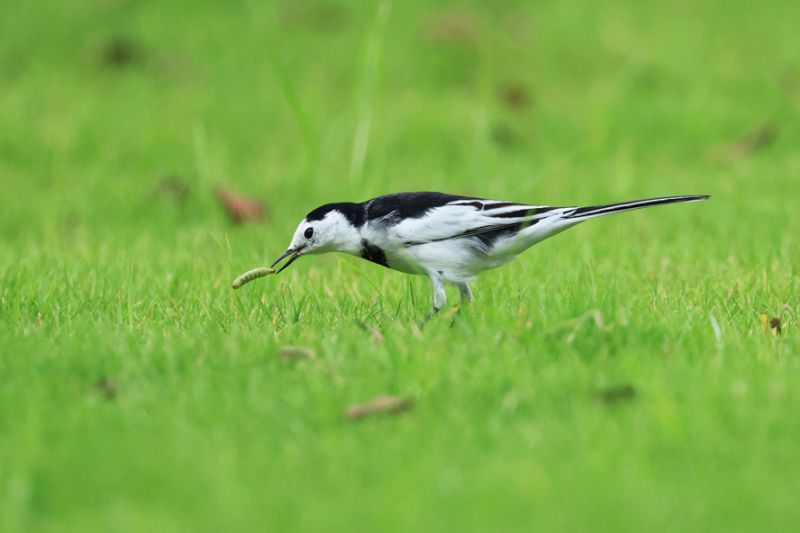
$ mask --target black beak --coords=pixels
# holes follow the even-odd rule
[[[291,257],[281,268],[277,270],[276,274],[280,273],[290,265],[298,258],[300,257],[302,248],[295,249],[297,250],[290,249],[286,250],[271,266],[273,268],[279,263],[287,257]]]

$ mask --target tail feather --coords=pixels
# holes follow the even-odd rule
[[[577,208],[562,215],[562,219],[581,219],[637,209],[657,205],[682,202],[701,201],[711,197],[708,195],[688,195],[684,196],[676,196],[655,198],[624,202],[595,206],[590,206]]]

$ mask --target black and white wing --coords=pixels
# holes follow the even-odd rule
[[[454,239],[473,238],[474,242],[484,247],[489,247],[502,237],[512,236],[550,216],[571,211],[575,207],[565,208],[524,204],[513,202],[447,195],[440,193],[403,193],[376,198],[367,204],[367,218],[370,223],[384,225],[388,237],[394,244],[402,246],[413,246]]]

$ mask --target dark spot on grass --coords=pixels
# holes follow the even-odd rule
[[[516,149],[520,143],[519,135],[507,124],[503,122],[496,122],[492,124],[490,133],[492,141],[501,148],[508,149]]]
[[[782,331],[781,326],[781,319],[778,317],[772,317],[769,322],[769,326],[772,332],[777,335],[781,334]]]
[[[316,358],[316,352],[311,348],[303,346],[291,346],[287,345],[280,348],[279,353],[282,358],[289,361],[312,360]]]
[[[110,401],[115,399],[117,396],[119,388],[116,381],[107,377],[103,377],[95,383],[94,388],[101,396]]]
[[[64,231],[70,232],[76,229],[80,225],[81,221],[80,217],[74,212],[70,212],[63,216],[61,220],[61,226]]]
[[[770,124],[765,124],[743,136],[737,143],[744,155],[748,155],[757,151],[770,145],[776,140],[778,132],[776,128]]]
[[[777,128],[773,125],[767,123],[749,132],[737,139],[731,142],[721,144],[712,148],[709,152],[709,156],[713,159],[724,162],[731,162],[751,156],[757,152],[773,144],[777,138],[778,134]]]
[[[110,38],[102,47],[101,60],[104,65],[115,68],[123,68],[144,63],[144,52],[140,45],[129,37],[121,36],[117,35]]]
[[[498,96],[504,105],[512,110],[520,111],[529,108],[531,104],[531,101],[528,90],[524,85],[517,83],[509,83],[498,87]]]
[[[636,390],[631,384],[625,384],[606,388],[598,392],[597,395],[598,400],[605,404],[613,404],[634,399],[636,395]]]
[[[222,187],[218,187],[215,191],[216,197],[222,207],[229,218],[233,223],[238,225],[251,222],[258,222],[264,220],[266,215],[266,211],[262,203],[256,200],[231,191]]]
[[[10,80],[18,79],[25,71],[29,63],[29,59],[26,54],[21,51],[23,50],[12,50],[7,53],[2,64],[2,74],[5,79]]]
[[[356,323],[360,328],[369,333],[371,339],[374,344],[380,344],[383,342],[384,338],[381,332],[378,327],[370,325],[362,321],[357,321]]]
[[[402,397],[383,395],[379,395],[368,402],[363,404],[354,404],[347,407],[344,412],[345,419],[354,420],[358,420],[370,416],[386,414],[397,414],[408,410],[412,408],[414,404],[413,398],[407,397]]]
[[[285,4],[280,14],[281,21],[287,25],[303,26],[317,32],[330,34],[338,32],[346,26],[347,20],[347,13],[344,8],[333,3],[307,2],[300,1]]]
[[[780,85],[790,98],[794,98],[800,91],[800,68],[794,67],[790,67],[782,75],[779,80]]]
[[[173,175],[166,175],[160,179],[157,185],[157,192],[164,197],[175,201],[179,203],[184,203],[188,197],[189,191],[189,186],[180,177]]]
[[[474,13],[464,8],[456,8],[434,14],[426,21],[423,32],[424,39],[435,43],[465,46],[475,44],[478,34],[478,20]]]

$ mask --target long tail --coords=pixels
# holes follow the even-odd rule
[[[589,218],[620,212],[632,210],[657,205],[673,203],[699,201],[709,199],[710,195],[687,195],[683,196],[676,196],[647,199],[596,206],[579,207],[562,215],[561,219],[578,221]]]

